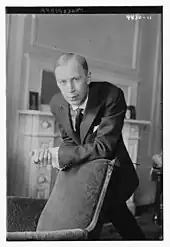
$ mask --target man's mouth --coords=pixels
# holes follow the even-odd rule
[[[76,100],[78,97],[78,95],[76,95],[74,96],[68,97],[70,101],[71,100]]]

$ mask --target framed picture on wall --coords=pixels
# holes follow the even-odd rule
[[[29,109],[32,110],[38,110],[39,108],[39,96],[38,92],[34,92],[30,91],[29,94]]]

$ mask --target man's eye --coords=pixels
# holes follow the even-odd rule
[[[80,77],[75,77],[72,79],[76,81],[80,80]]]
[[[61,79],[60,84],[65,84],[66,82],[66,80],[62,80]]]

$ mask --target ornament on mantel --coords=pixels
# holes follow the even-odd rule
[[[127,110],[125,116],[126,119],[136,119],[136,113],[135,106],[131,105],[129,105],[128,107],[127,105]]]

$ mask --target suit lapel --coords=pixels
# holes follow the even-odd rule
[[[97,90],[93,90],[93,88],[89,88],[89,92],[87,105],[85,110],[82,122],[80,128],[81,142],[83,143],[84,140],[87,134],[89,129],[93,122],[101,106],[101,105],[99,101],[98,94]]]

